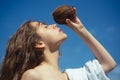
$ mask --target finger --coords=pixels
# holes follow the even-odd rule
[[[66,19],[66,23],[69,24],[70,24],[70,19]]]
[[[66,19],[66,22],[68,26],[72,27],[74,24],[70,19]]]
[[[73,10],[75,13],[76,16],[76,9],[77,8],[73,7]]]
[[[72,21],[70,19],[66,19],[66,22],[68,25],[72,25]]]

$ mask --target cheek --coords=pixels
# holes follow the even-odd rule
[[[47,34],[46,37],[47,38],[49,39],[47,40],[56,40],[58,37],[59,36],[58,33],[55,33],[51,32]]]
[[[51,32],[47,31],[49,32],[42,32],[40,35],[42,40],[46,42],[50,42],[55,40],[56,38],[57,40],[56,33]]]
[[[47,33],[44,37],[44,40],[49,43],[55,43],[59,41],[60,39],[60,35],[57,33],[49,32],[51,33]]]
[[[55,43],[60,41],[66,38],[66,34],[56,31],[52,30],[47,30],[49,31],[40,31],[39,35],[40,35],[42,40],[48,43]]]

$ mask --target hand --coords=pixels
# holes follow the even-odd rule
[[[74,22],[69,19],[66,19],[66,23],[68,23],[66,25],[71,28],[73,29],[77,28],[81,28],[79,29],[83,28],[83,26],[81,22],[77,16],[76,17],[74,21]],[[76,13],[76,9],[74,7],[74,9]]]
[[[69,19],[66,19],[66,23],[68,23],[66,25],[72,28],[76,27],[77,28],[82,28],[83,26],[81,22],[77,16],[76,17],[76,18],[74,22]]]

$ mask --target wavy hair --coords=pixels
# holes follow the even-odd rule
[[[1,70],[0,80],[20,80],[22,76],[22,75],[26,70],[31,69],[35,67],[41,63],[41,60],[42,62],[44,58],[41,50],[36,50],[34,47],[35,43],[40,40],[40,38],[37,34],[36,31],[36,27],[32,26],[30,23],[34,21],[27,21],[21,26],[20,27],[16,32],[10,39],[8,42],[6,50],[6,54],[4,59],[3,62]]]

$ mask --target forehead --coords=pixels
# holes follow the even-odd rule
[[[32,22],[31,21],[30,25],[35,27],[45,25],[45,23],[36,21]]]
[[[36,27],[34,26],[39,26],[40,23],[36,21],[37,22],[31,22],[30,25]]]

